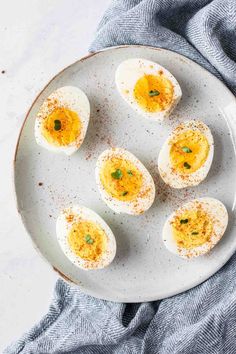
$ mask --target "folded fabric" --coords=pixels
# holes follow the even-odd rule
[[[24,354],[69,353],[101,353],[136,354],[141,353],[154,354],[210,354],[217,353],[231,354],[236,353],[236,257],[235,254],[228,263],[216,274],[204,283],[180,295],[157,302],[137,304],[122,304],[103,301],[83,294],[78,287],[71,286],[59,279],[56,285],[54,299],[46,316],[17,342],[8,347],[3,353],[7,354],[20,353]],[[225,82],[232,91],[236,94],[236,0],[221,1],[215,0],[115,0],[106,12],[99,26],[96,38],[89,50],[94,51],[111,46],[125,44],[139,44],[155,46],[170,49],[184,55],[200,64]]]

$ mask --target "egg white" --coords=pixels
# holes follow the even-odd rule
[[[70,261],[75,265],[85,270],[101,269],[109,265],[113,260],[115,256],[116,252],[116,241],[113,233],[110,228],[102,218],[96,213],[90,209],[83,206],[75,205],[74,206],[66,209],[61,212],[57,219],[56,225],[56,229],[57,237],[59,244],[63,252]],[[78,221],[80,220],[91,221],[95,223],[102,228],[107,237],[107,247],[105,252],[104,252],[99,260],[95,261],[84,260],[84,259],[76,255],[71,249],[68,242],[68,235],[72,227],[74,222]],[[65,217],[69,215],[73,215],[74,219],[70,222]]]
[[[45,100],[40,108],[35,121],[35,134],[36,142],[43,147],[51,151],[56,152],[63,152],[67,155],[70,155],[77,151],[83,142],[85,137],[89,121],[90,113],[90,106],[88,98],[82,90],[76,87],[72,86],[65,86],[58,89],[51,93],[49,97]],[[43,136],[41,130],[44,117],[45,118],[52,112],[52,108],[50,106],[50,101],[57,100],[58,102],[58,106],[54,106],[53,109],[60,107],[64,107],[73,111],[77,113],[81,121],[81,130],[80,134],[76,140],[70,144],[66,146],[55,146],[49,143]]]
[[[197,185],[205,179],[210,169],[213,160],[214,152],[214,142],[213,137],[209,128],[207,125],[200,121],[194,120],[186,121],[177,126],[172,132],[163,145],[160,151],[158,159],[158,167],[160,175],[166,184],[170,185],[172,188],[176,188],[178,189]],[[171,142],[177,134],[178,134],[183,132],[187,130],[197,130],[201,132],[206,138],[208,142],[209,146],[209,151],[208,156],[205,162],[199,169],[194,172],[190,174],[183,174],[173,171],[170,156]]]
[[[155,196],[155,187],[153,179],[148,171],[144,166],[133,154],[126,150],[121,148],[112,148],[114,149],[105,150],[98,158],[95,171],[96,183],[100,192],[103,201],[114,211],[118,213],[124,213],[133,215],[137,215],[141,214],[150,208],[153,203]],[[100,177],[100,172],[103,166],[104,161],[111,159],[113,157],[117,157],[129,161],[139,170],[142,175],[143,179],[143,183],[141,189],[139,193],[135,199],[130,201],[121,201],[117,199],[110,196],[105,189],[102,184]],[[148,193],[143,193],[148,189]]]
[[[137,58],[133,58],[124,61],[119,65],[116,71],[115,78],[117,88],[120,94],[125,101],[138,113],[144,117],[151,120],[156,121],[161,121],[165,118],[169,116],[178,103],[182,96],[182,92],[179,84],[175,78],[170,72],[160,65],[154,62],[145,59]],[[135,85],[138,80],[146,74],[149,75],[156,75],[159,70],[163,70],[163,75],[167,77],[172,84],[174,89],[173,99],[171,103],[165,110],[157,112],[148,112],[141,108],[136,101],[133,94]]]
[[[162,233],[162,237],[165,245],[168,250],[173,253],[183,258],[188,259],[202,255],[208,253],[219,241],[222,237],[227,227],[228,221],[228,214],[226,209],[223,203],[216,199],[206,197],[193,200],[185,204],[179,208],[173,213],[169,216],[164,225]],[[207,242],[200,246],[191,249],[187,249],[178,247],[174,239],[173,234],[171,223],[174,219],[176,215],[178,215],[187,210],[193,209],[197,204],[201,204],[202,209],[209,215],[212,221],[213,225],[213,233],[209,242]]]

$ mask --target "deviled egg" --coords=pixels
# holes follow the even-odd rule
[[[116,71],[115,78],[117,88],[123,99],[138,113],[148,119],[161,121],[170,114],[178,103],[182,95],[182,92],[179,84],[175,78],[170,72],[160,65],[154,62],[145,59],[137,58],[133,58],[124,61],[119,65]]]
[[[90,112],[90,105],[87,97],[83,91],[76,87],[70,86],[66,86],[58,89],[51,94],[43,103],[38,112],[35,123],[35,134],[36,142],[43,147],[51,151],[58,152],[64,152],[65,154],[70,155],[78,150],[84,139],[88,127]]]
[[[103,268],[109,265],[115,257],[116,251],[116,241],[112,231],[106,223],[100,216],[90,209],[79,205],[75,205],[62,211],[57,220],[56,227],[57,238],[61,248],[64,253],[72,263],[81,268],[86,270]]]
[[[141,214],[150,208],[155,198],[155,186],[152,178],[149,172],[144,166],[133,154],[126,150],[121,148],[115,148],[104,151],[99,157],[96,166],[95,174],[96,176],[96,182],[102,198],[105,203],[113,210],[118,213],[124,213],[136,215]]]
[[[174,188],[181,188],[198,185],[202,181],[205,179],[210,169],[212,163],[214,152],[214,141],[210,130],[207,125],[200,121],[194,120],[186,121],[175,128],[162,147],[159,154],[158,161],[158,166],[159,172],[164,182]]]
[[[164,243],[168,250],[184,258],[193,258],[204,254],[210,251],[222,237],[226,229],[228,222],[228,214],[226,208],[219,200],[212,198],[200,198],[191,201],[185,204],[174,212],[167,220],[163,228],[162,234]]]

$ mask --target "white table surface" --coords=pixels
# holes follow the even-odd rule
[[[7,0],[0,0],[0,121],[1,125],[0,134],[0,198],[1,202],[0,221],[0,352],[12,341],[16,339],[40,319],[46,312],[49,305],[57,275],[52,272],[32,247],[31,243],[22,225],[15,206],[14,193],[12,178],[12,164],[17,137],[25,115],[35,97],[49,80],[59,71],[87,53],[88,47],[94,35],[98,23],[110,0]]]

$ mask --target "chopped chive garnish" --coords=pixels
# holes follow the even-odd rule
[[[116,171],[111,173],[111,176],[115,179],[120,179],[123,175],[121,170],[120,169],[116,169]]]
[[[94,241],[91,237],[91,235],[87,234],[85,237],[85,239],[86,243],[91,244],[95,243],[94,242]]]
[[[59,131],[61,128],[61,121],[59,120],[54,120],[54,130]]]
[[[186,162],[184,162],[184,166],[186,169],[190,169],[192,167]]]
[[[185,146],[183,148],[182,146],[182,151],[186,153],[191,153],[192,151],[189,147]]]
[[[131,170],[127,170],[127,172],[131,177],[133,174]]]
[[[198,235],[200,233],[198,232],[192,232],[192,235]]]
[[[188,219],[181,219],[180,222],[180,224],[184,224],[188,223]]]
[[[126,196],[128,193],[128,191],[124,191],[122,194],[122,196]]]
[[[149,93],[150,98],[151,97],[157,96],[161,93],[157,90],[150,90]]]

